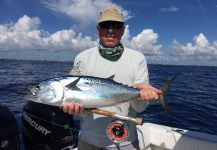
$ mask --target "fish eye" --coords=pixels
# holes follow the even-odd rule
[[[36,89],[41,89],[41,88],[40,84],[36,85],[35,86]]]
[[[32,94],[32,95],[36,95],[37,92],[42,89],[41,85],[40,84],[36,84],[38,85],[34,85],[31,89],[31,87],[28,88]]]

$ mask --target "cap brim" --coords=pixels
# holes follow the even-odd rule
[[[105,18],[98,21],[98,23],[108,21],[113,21],[120,22],[124,22],[124,21],[116,18],[110,17],[106,18]]]

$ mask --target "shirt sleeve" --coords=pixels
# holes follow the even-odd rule
[[[87,74],[84,64],[78,56],[77,56],[74,61],[74,64],[72,69],[69,74],[69,75],[73,75],[78,76],[87,75]],[[81,114],[79,115],[83,117],[88,115],[91,113],[87,111],[86,111]]]
[[[142,56],[135,71],[135,77],[134,84],[143,83],[147,83],[148,85],[149,81],[149,78],[147,64],[146,60],[144,55],[142,55]],[[130,104],[133,109],[137,112],[142,112],[147,108],[148,104],[148,102],[146,101],[140,101],[137,99],[138,100],[134,100],[130,101]]]
[[[148,85],[149,81],[149,77],[147,65],[146,59],[144,55],[143,54],[136,68],[134,76],[135,76],[134,83],[134,84],[143,83],[147,83]]]
[[[73,67],[69,74],[71,75],[75,75],[80,76],[88,74],[86,72],[86,71],[85,67],[81,60],[82,59],[80,59],[77,57],[76,56]]]

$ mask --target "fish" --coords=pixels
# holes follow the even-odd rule
[[[140,93],[137,88],[119,83],[113,80],[114,75],[108,78],[104,78],[89,76],[78,76],[68,75],[66,76],[58,77],[42,81],[28,88],[29,92],[24,97],[25,99],[36,102],[56,106],[62,106],[73,101],[77,103],[83,104],[85,108],[95,108],[111,106],[116,105],[116,104],[138,99]],[[165,82],[161,89],[163,93],[159,95],[159,99],[164,107],[165,111],[169,111],[169,107],[166,98],[166,94],[174,78],[172,78]]]

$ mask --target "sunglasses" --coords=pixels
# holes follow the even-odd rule
[[[106,22],[102,22],[98,24],[99,27],[103,29],[107,29],[111,28],[119,30],[120,29],[124,26],[124,23],[122,22],[108,21],[104,21]]]

